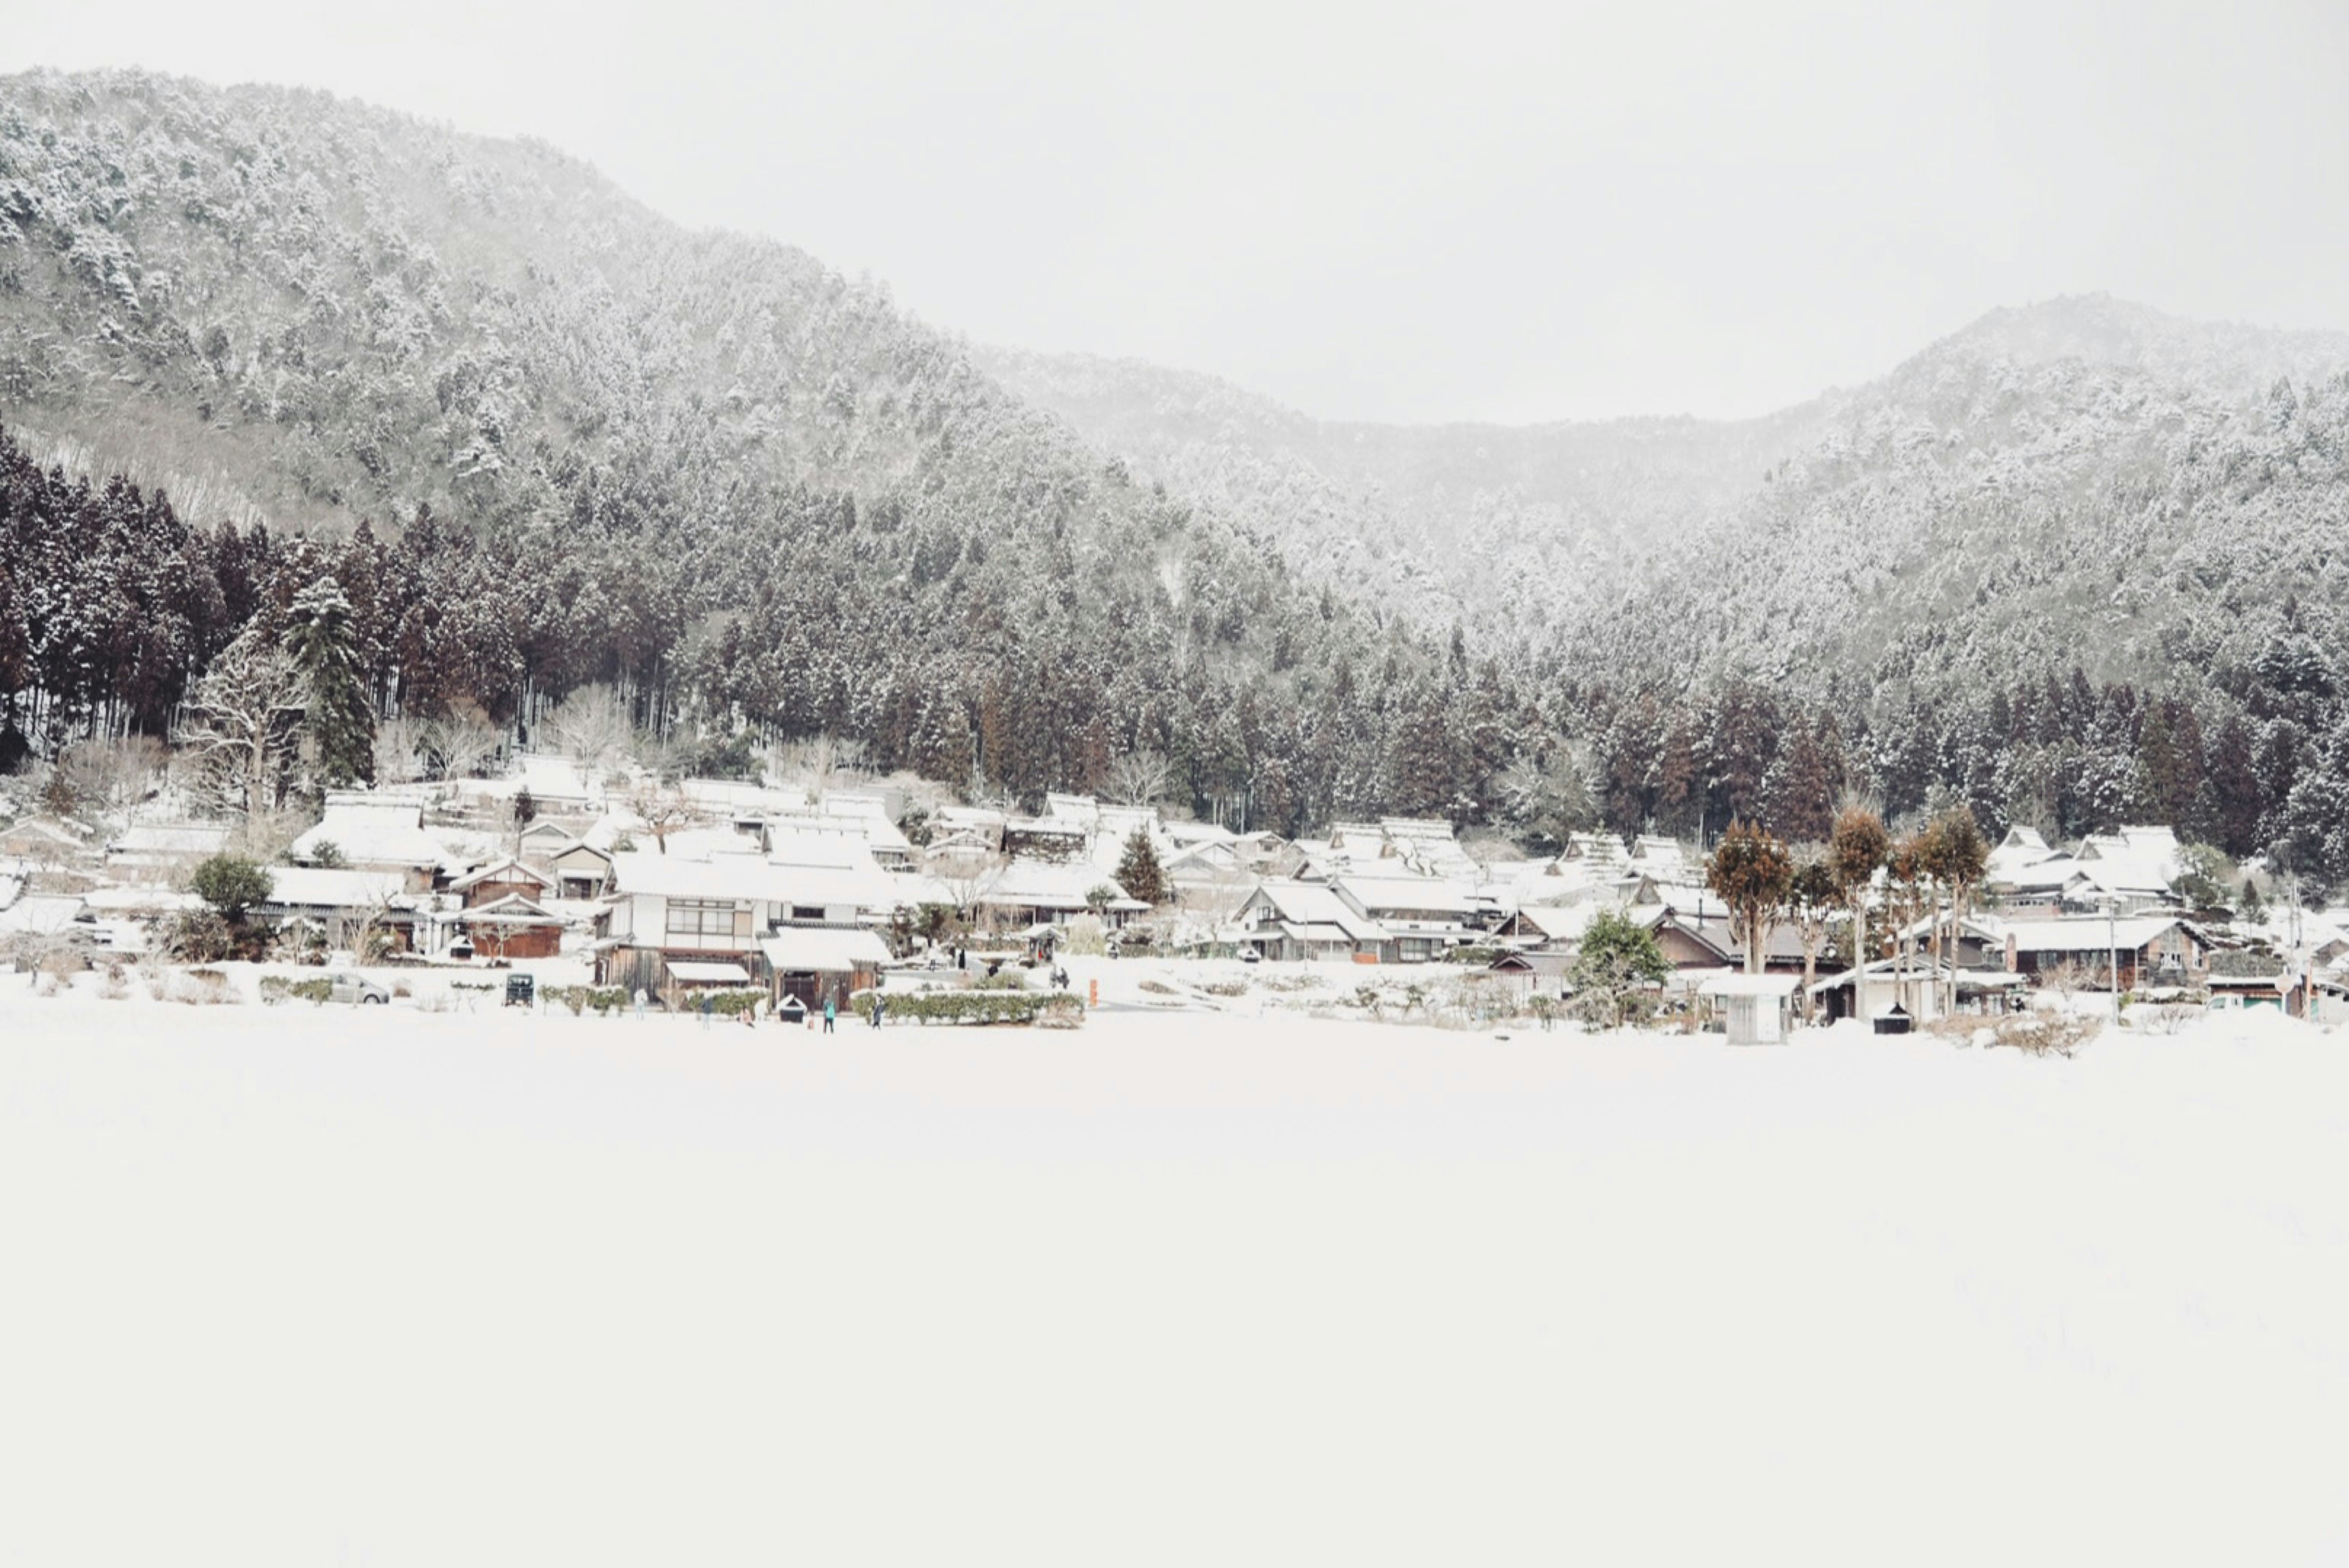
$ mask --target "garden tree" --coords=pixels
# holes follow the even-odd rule
[[[1145,826],[1137,826],[1126,840],[1115,877],[1130,896],[1154,906],[1165,901],[1169,892],[1164,871]]]
[[[2254,880],[2247,876],[2243,882],[2240,909],[2240,919],[2247,923],[2256,926],[2264,924],[2267,913],[2266,904]]]
[[[1662,983],[1672,972],[1651,931],[1620,912],[1609,909],[1596,914],[1587,928],[1568,975],[1575,990],[1575,1006],[1588,1018],[1619,1028],[1636,1012],[1641,1010],[1647,990]]]
[[[514,837],[514,855],[519,858],[522,849],[522,835],[539,815],[534,797],[525,783],[517,792],[510,804],[509,816]]]
[[[1770,926],[1788,906],[1795,876],[1794,861],[1784,841],[1759,826],[1734,820],[1722,836],[1707,863],[1707,884],[1728,906],[1733,929],[1744,943],[1747,973],[1763,973]]]
[[[667,835],[689,823],[696,817],[693,808],[675,785],[647,778],[628,791],[626,799],[630,810],[654,836],[658,853],[666,854]]]
[[[1852,965],[1859,975],[1854,986],[1857,1017],[1867,1022],[1870,1012],[1865,973],[1870,954],[1867,934],[1868,905],[1874,879],[1890,857],[1890,839],[1879,816],[1864,806],[1847,805],[1837,814],[1830,835],[1826,865],[1853,917]]]
[[[1951,960],[1945,1016],[1956,1012],[1956,984],[1954,953],[1961,924],[1971,913],[1971,899],[1988,872],[1989,848],[1970,810],[1960,805],[1935,818],[1924,833],[1920,859],[1924,872],[1949,895],[1946,942],[1943,921],[1935,919],[1933,954],[1937,966],[1947,957]]]
[[[304,733],[322,789],[374,780],[374,717],[348,602],[334,577],[322,575],[297,593],[286,613],[286,645],[305,685]]]
[[[198,865],[191,875],[190,889],[218,915],[233,926],[241,924],[251,908],[268,900],[274,888],[269,871],[248,858],[229,854],[215,855]]]
[[[188,696],[174,739],[202,793],[254,824],[282,801],[304,711],[301,676],[293,658],[256,624],[224,648]]]
[[[2233,866],[2218,848],[2210,844],[2192,843],[2182,845],[2178,853],[2179,872],[2170,886],[2175,898],[2198,915],[2211,914],[2222,919],[2230,917],[2228,886],[2236,873]]]
[[[1804,951],[1804,1008],[1806,1020],[1812,1017],[1816,1008],[1812,988],[1816,980],[1816,959],[1827,937],[1832,921],[1844,911],[1847,900],[1831,861],[1824,852],[1814,851],[1805,854],[1795,866],[1789,888],[1788,908],[1800,934]]]

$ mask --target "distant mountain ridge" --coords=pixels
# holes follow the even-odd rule
[[[1785,679],[1804,656],[1822,661],[1806,686],[1867,676],[1860,663],[1815,639],[1792,658],[1750,649],[1735,607],[1702,592],[1724,551],[1748,556],[1758,538],[1801,559],[1810,535],[1833,536],[1840,523],[1789,511],[1789,478],[1835,472],[1864,480],[1878,513],[1931,511],[1932,499],[1908,489],[1929,477],[1911,459],[1921,442],[1944,454],[1934,485],[1966,454],[2020,453],[2054,420],[2106,453],[2100,482],[2118,480],[2130,446],[2148,434],[2129,420],[2209,421],[2255,404],[2280,381],[2316,387],[2349,367],[2349,335],[2189,322],[2096,294],[1993,311],[1869,382],[1754,419],[1634,418],[1518,427],[1464,425],[1405,427],[1324,422],[1209,377],[1124,361],[978,348],[974,358],[999,379],[1138,469],[1270,531],[1302,573],[1356,583],[1426,623],[1462,622],[1497,643],[1568,649],[1567,663],[1619,675],[1665,671],[1681,680],[1736,665]],[[1684,630],[1695,616],[1713,634],[1665,643],[1696,655],[1678,662],[1629,646],[1642,642],[1641,614]],[[1897,644],[1912,632],[1908,611],[1876,616],[1860,604],[1867,639]],[[2095,462],[2070,467],[2059,484],[2080,483]],[[2108,405],[2089,421],[2081,397]],[[2050,480],[2056,469],[2034,460],[2028,472]]]

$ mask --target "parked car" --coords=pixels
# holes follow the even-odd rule
[[[387,988],[363,976],[348,971],[335,971],[327,975],[330,1000],[356,1005],[388,1005],[391,995]]]

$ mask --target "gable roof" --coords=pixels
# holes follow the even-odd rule
[[[404,882],[398,874],[359,869],[277,865],[264,868],[272,882],[272,892],[264,905],[280,908],[366,909],[385,905],[406,892]]]
[[[543,888],[552,888],[556,885],[554,878],[519,861],[509,857],[485,865],[450,882],[450,891],[462,892],[489,882],[528,881]]]
[[[1384,942],[1390,935],[1378,923],[1361,914],[1328,885],[1284,879],[1269,879],[1260,883],[1241,906],[1242,912],[1259,902],[1285,923],[1294,925],[1324,925],[1334,927],[1353,942]]]
[[[489,903],[462,911],[454,917],[460,923],[519,925],[563,925],[564,921],[539,904],[519,894],[510,894]]]

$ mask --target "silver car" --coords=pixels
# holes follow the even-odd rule
[[[391,995],[385,987],[357,974],[346,970],[329,973],[330,999],[335,1002],[359,1005],[388,1005]]]

